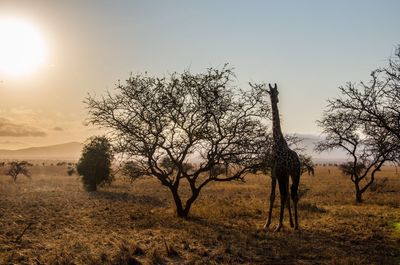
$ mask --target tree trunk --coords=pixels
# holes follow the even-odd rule
[[[183,209],[183,208],[178,206],[177,204],[176,207],[176,211],[177,217],[186,219],[188,216],[188,212],[184,210]]]
[[[356,203],[362,203],[362,192],[359,186],[359,184],[356,180],[355,184],[356,196]]]
[[[183,207],[182,202],[178,193],[178,192],[177,188],[171,187],[169,187],[172,193],[176,208],[176,211],[177,217],[184,218],[186,218],[188,213],[183,209]]]
[[[184,218],[186,219],[188,217],[189,213],[190,210],[193,203],[197,198],[199,194],[199,192],[197,191],[192,193],[191,197],[186,201],[185,207],[183,207],[182,201],[178,193],[178,192],[177,188],[171,187],[170,187],[174,200],[176,208],[176,211],[177,217]]]
[[[196,191],[192,193],[192,195],[186,202],[185,208],[184,209],[186,219],[188,215],[190,210],[193,203],[197,198],[199,194],[199,193],[200,192]]]
[[[358,203],[362,203],[363,202],[362,197],[362,192],[361,191],[357,191],[356,194],[356,202]]]

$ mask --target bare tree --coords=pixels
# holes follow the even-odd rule
[[[198,197],[202,188],[211,182],[238,180],[242,180],[246,174],[261,166],[265,159],[262,154],[267,154],[264,150],[269,144],[269,133],[266,126],[269,109],[262,91],[254,88],[244,91],[236,87],[233,82],[234,78],[233,71],[225,66],[221,69],[209,68],[204,74],[193,74],[188,71],[179,74],[175,73],[166,78],[151,77],[146,74],[132,76],[123,84],[119,83],[115,91],[98,99],[90,95],[86,101],[89,112],[89,123],[108,129],[117,151],[134,164],[136,173],[153,176],[169,189],[175,202],[177,215],[181,217],[187,217],[192,204]],[[229,166],[229,174],[210,174],[211,171],[221,164]],[[184,198],[178,189],[184,181],[188,183],[190,195]],[[195,160],[197,166],[186,166]]]
[[[357,120],[365,124],[369,134],[385,133],[385,141],[389,141],[391,145],[397,145],[397,162],[400,158],[400,44],[394,55],[390,58],[388,66],[372,71],[370,81],[366,83],[361,81],[359,84],[348,83],[344,86],[340,87],[341,97],[329,101],[329,108],[339,110],[343,113],[350,113],[357,118]]]
[[[9,163],[9,167],[6,172],[7,175],[11,176],[14,182],[17,180],[17,176],[21,174],[24,175],[29,178],[31,177],[31,173],[29,171],[28,166],[32,166],[31,164],[26,161],[13,161]]]
[[[395,53],[390,59],[387,67],[374,70],[371,74],[371,79],[368,83],[362,82],[355,84],[350,82],[339,88],[341,95],[337,98],[329,100],[327,109],[323,118],[319,123],[327,137],[325,141],[319,144],[317,148],[320,151],[340,148],[346,151],[352,161],[341,167],[343,173],[349,176],[355,185],[356,193],[356,201],[361,202],[363,193],[373,184],[375,175],[384,163],[390,161],[399,163],[400,159],[400,45]],[[360,186],[363,180],[367,180],[364,186]]]
[[[391,143],[391,137],[389,133],[383,130],[379,133],[371,133],[369,126],[366,122],[361,120],[351,112],[347,112],[342,109],[336,109],[334,105],[326,111],[322,120],[317,122],[322,129],[326,139],[318,144],[316,148],[319,151],[329,151],[336,148],[344,150],[351,161],[341,167],[342,172],[349,177],[354,184],[356,197],[356,202],[362,202],[362,194],[374,183],[375,175],[381,168],[384,163],[390,161],[394,161],[397,151],[396,146]]]
[[[304,174],[305,172],[309,173],[307,174],[313,176],[315,175],[315,166],[311,156],[304,154],[299,153],[299,158],[301,165],[301,174]]]

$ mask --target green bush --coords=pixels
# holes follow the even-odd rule
[[[111,170],[111,165],[113,157],[113,154],[111,145],[107,138],[103,136],[96,136],[88,139],[87,142],[83,148],[81,157],[77,165],[77,170],[78,174],[82,176],[82,181],[86,190],[91,191],[96,191],[98,185],[102,185],[112,183],[113,177]]]

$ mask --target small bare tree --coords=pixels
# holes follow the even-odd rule
[[[7,175],[11,176],[14,182],[17,180],[17,176],[21,174],[24,175],[29,178],[31,177],[31,174],[28,168],[28,166],[31,166],[31,164],[26,161],[13,161],[9,163],[9,167],[6,172]]]
[[[108,129],[109,134],[115,145],[117,152],[133,163],[131,168],[135,177],[139,174],[153,176],[170,190],[176,207],[176,212],[179,217],[187,217],[193,203],[198,197],[202,189],[211,182],[241,180],[245,175],[261,165],[263,160],[264,149],[268,146],[269,133],[266,127],[268,114],[268,105],[264,102],[263,91],[252,88],[244,92],[233,84],[234,75],[231,69],[224,67],[220,69],[209,68],[204,74],[195,74],[185,71],[181,74],[174,73],[167,78],[159,78],[142,75],[131,76],[124,84],[119,84],[114,93],[110,93],[99,99],[89,96],[86,101],[89,111],[89,123]],[[183,181],[188,183],[190,194],[184,199],[179,189]],[[229,174],[215,174],[214,170],[222,164],[229,168]],[[195,160],[197,166],[187,166]]]
[[[400,44],[396,51],[390,59],[387,67],[377,69],[371,72],[371,78],[369,82],[362,82],[355,84],[349,82],[344,86],[338,87],[342,96],[329,101],[329,107],[344,113],[350,113],[361,123],[366,125],[364,129],[367,130],[369,135],[384,133],[385,137],[385,141],[392,146],[397,146],[397,162],[400,162]]]
[[[141,177],[146,175],[147,173],[147,172],[142,170],[140,165],[133,161],[128,161],[124,163],[120,169],[121,174],[126,177],[132,182]]]
[[[373,184],[375,175],[380,169],[384,163],[390,161],[399,163],[400,159],[400,45],[395,54],[390,58],[388,66],[374,70],[371,74],[371,79],[368,83],[362,82],[355,84],[349,82],[344,86],[339,87],[341,96],[328,101],[329,105],[322,120],[318,122],[327,136],[326,140],[317,146],[318,151],[330,150],[334,148],[340,148],[346,151],[351,161],[341,167],[343,173],[349,176],[355,185],[357,202],[361,202],[363,193]],[[361,181],[366,181],[365,185],[361,187]]]
[[[372,134],[368,124],[358,119],[358,117],[351,112],[345,112],[341,109],[336,109],[332,106],[325,114],[322,120],[317,122],[322,129],[326,139],[318,144],[316,148],[320,152],[325,151],[329,151],[336,148],[344,150],[351,161],[340,167],[343,173],[348,176],[354,184],[356,197],[356,202],[362,202],[362,195],[374,182],[376,173],[381,169],[382,165],[386,162],[395,160],[397,149],[390,141],[391,137],[387,132],[383,131],[377,134]]]
[[[301,154],[300,152],[299,157],[301,165],[301,174],[304,174],[305,172],[309,173],[307,174],[313,176],[315,175],[315,166],[311,156],[305,154]]]

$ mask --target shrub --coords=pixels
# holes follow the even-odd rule
[[[113,156],[111,145],[106,137],[102,136],[97,136],[95,137],[89,138],[87,142],[83,148],[82,154],[77,165],[77,170],[78,174],[82,176],[82,181],[86,190],[91,191],[96,191],[98,185],[102,185],[111,183],[113,176],[111,172],[111,164]]]
[[[67,169],[67,172],[68,176],[71,176],[76,173],[76,171],[75,167],[71,166],[70,165]]]
[[[26,161],[13,161],[9,163],[9,167],[10,166],[6,173],[7,175],[11,176],[14,182],[17,180],[17,176],[20,174],[22,174],[29,178],[31,177],[31,174],[28,169],[28,166],[32,166],[32,164],[31,164]]]

